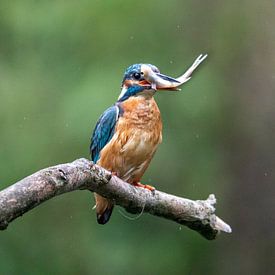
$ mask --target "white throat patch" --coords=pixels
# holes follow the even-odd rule
[[[119,101],[123,96],[124,96],[127,91],[127,87],[124,85],[118,98]]]

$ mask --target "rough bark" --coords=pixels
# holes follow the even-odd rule
[[[7,228],[10,222],[47,200],[58,195],[75,190],[88,190],[97,193],[114,201],[114,203],[123,207],[130,213],[136,213],[145,212],[171,220],[188,227],[198,232],[207,239],[211,240],[216,238],[220,231],[230,233],[232,228],[214,214],[215,210],[214,206],[216,200],[214,195],[210,195],[207,200],[199,200],[195,201],[178,197],[158,191],[152,192],[142,188],[135,187],[125,182],[113,175],[108,171],[86,159],[79,159],[71,163],[62,164],[41,170],[23,179],[0,192],[0,229],[3,230]]]

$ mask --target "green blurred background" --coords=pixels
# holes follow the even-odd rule
[[[117,100],[124,69],[133,63],[142,62],[156,64],[164,74],[176,76],[183,72],[200,53],[208,53],[209,57],[179,93],[161,93],[156,96],[164,123],[163,142],[142,181],[166,192],[194,199],[204,199],[212,192],[218,197],[217,214],[233,226],[233,234],[221,234],[216,241],[206,241],[198,234],[175,223],[145,214],[133,221],[126,219],[118,206],[106,227],[97,225],[93,209],[93,195],[84,191],[75,192],[52,199],[12,223],[6,231],[0,232],[0,274],[244,274],[275,274],[274,188],[275,144],[275,2],[266,0],[224,1],[173,0],[169,1],[84,1],[54,1],[0,0],[0,185],[1,189],[42,168],[84,157],[89,157],[89,144],[91,132],[100,114]]]

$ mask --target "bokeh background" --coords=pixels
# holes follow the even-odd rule
[[[163,141],[143,180],[166,192],[194,199],[204,199],[212,192],[218,197],[217,214],[233,226],[233,234],[221,234],[216,241],[207,241],[198,234],[175,223],[145,214],[133,221],[125,218],[123,209],[117,207],[110,222],[105,226],[96,225],[92,194],[84,191],[70,193],[48,201],[12,223],[6,231],[0,232],[0,274],[244,274],[275,274],[275,219],[274,215],[275,115],[275,2],[266,0],[222,1],[173,0],[167,1],[98,1],[94,0],[54,1],[0,0],[0,185],[1,189],[42,168],[84,157],[89,157],[89,143],[91,132],[100,114],[117,100],[124,69],[133,63],[142,62],[156,64],[164,74],[176,76],[183,72],[200,53],[208,53],[209,57],[179,93],[160,93],[156,95],[164,123]]]

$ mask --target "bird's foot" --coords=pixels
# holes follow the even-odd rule
[[[113,171],[111,172],[112,176],[116,176],[119,177],[118,174],[118,172],[115,172]]]
[[[143,188],[148,190],[152,192],[154,192],[156,190],[155,187],[154,187],[150,185],[146,185],[142,184],[139,182],[133,184],[134,186]]]

